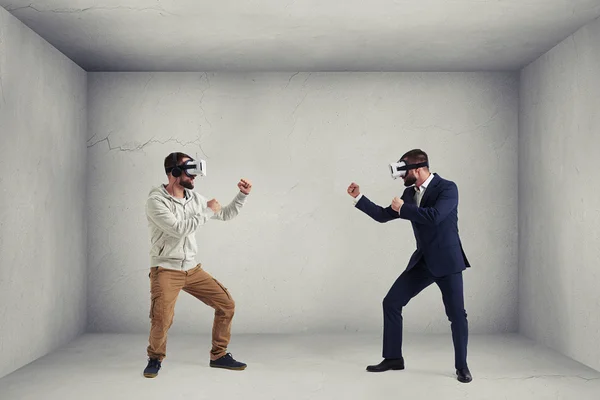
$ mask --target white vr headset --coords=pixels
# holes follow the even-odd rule
[[[404,160],[399,160],[398,162],[390,164],[391,175],[393,179],[396,179],[405,177],[408,170],[415,169],[422,167],[429,167],[428,162],[424,162],[413,164],[406,164]]]
[[[198,176],[206,176],[206,161],[201,159],[197,160],[189,160],[184,163],[182,168],[187,175]]]
[[[181,164],[177,165],[176,162],[177,157],[175,152],[173,153],[173,157],[176,166],[165,170],[167,174],[170,173],[175,177],[180,177],[184,172],[188,177],[201,176],[207,176],[206,161],[198,158],[198,160],[191,159]]]

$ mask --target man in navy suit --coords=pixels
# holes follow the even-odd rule
[[[458,190],[456,184],[429,171],[429,162],[427,154],[418,148],[405,153],[399,162],[392,165],[392,177],[402,176],[406,188],[401,198],[394,197],[390,206],[384,208],[372,202],[365,196],[360,193],[359,186],[352,182],[348,189],[348,193],[355,198],[355,206],[376,221],[382,223],[397,219],[403,219],[411,221],[417,245],[405,271],[398,277],[383,300],[384,323],[383,342],[383,360],[380,364],[368,366],[367,370],[373,372],[404,369],[404,359],[402,355],[402,336],[403,324],[402,309],[415,296],[435,281],[441,292],[446,314],[450,322],[455,355],[455,367],[458,381],[466,383],[473,379],[467,364],[468,323],[464,303],[462,271],[470,266],[463,250],[458,230]]]

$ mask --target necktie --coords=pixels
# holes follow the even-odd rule
[[[420,204],[424,191],[424,189],[415,188],[416,190],[416,202],[417,206],[420,206]]]

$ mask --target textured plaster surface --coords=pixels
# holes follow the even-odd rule
[[[459,383],[454,376],[452,344],[446,335],[408,335],[404,355],[407,369],[376,374],[364,371],[366,366],[380,361],[381,338],[377,335],[347,334],[329,335],[234,335],[232,355],[249,364],[243,372],[208,368],[209,335],[171,335],[169,339],[169,353],[158,376],[154,379],[143,378],[142,372],[147,363],[144,356],[145,335],[127,335],[87,334],[59,350],[0,380],[0,399],[37,399],[57,400],[83,398],[92,400],[141,398],[147,400],[174,398],[212,399],[220,397],[265,400],[324,400],[337,399],[366,400],[389,397],[456,400],[472,399],[483,400],[525,399],[532,400],[596,400],[600,391],[600,373],[518,335],[491,335],[473,336],[470,341],[470,364],[474,380],[468,384]]]
[[[86,213],[85,209],[86,165],[86,73],[6,11],[0,8],[0,170],[0,296],[0,377],[32,361],[72,339],[84,330],[86,321]]]
[[[598,199],[600,184],[595,172],[600,148],[600,20],[581,29],[524,70],[521,75],[520,168],[519,192],[520,230],[520,330],[526,335],[596,369],[600,369],[600,347],[597,340],[600,335],[600,271],[600,203]]]
[[[404,269],[416,245],[409,222],[401,219],[381,225],[354,208],[345,188],[354,180],[363,193],[382,206],[389,205],[393,197],[402,193],[402,183],[391,179],[388,164],[397,160],[406,150],[418,147],[429,152],[432,170],[457,183],[460,191],[459,226],[465,250],[473,267],[465,273],[466,305],[472,332],[504,332],[517,330],[517,172],[518,78],[510,73],[403,74],[353,73],[236,74],[228,73],[89,73],[88,191],[89,199],[89,329],[93,332],[147,332],[149,325],[149,238],[144,206],[150,187],[166,182],[162,166],[165,155],[178,150],[207,159],[208,176],[197,180],[195,190],[226,205],[236,194],[238,180],[245,176],[254,182],[253,192],[239,217],[229,222],[211,221],[197,232],[199,251],[197,261],[230,289],[237,304],[234,328],[236,332],[280,332],[381,331],[383,299],[393,282]],[[406,329],[419,332],[451,332],[438,289],[435,285],[422,292],[405,310]],[[190,333],[210,331],[213,310],[183,292],[178,299],[172,331]]]
[[[444,71],[517,70],[542,54],[582,26],[600,15],[600,0],[347,0],[342,3],[336,0],[263,0],[259,2],[182,0],[173,1],[121,0],[0,0],[0,4],[87,70],[120,71]]]

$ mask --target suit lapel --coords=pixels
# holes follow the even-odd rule
[[[421,197],[420,207],[424,207],[426,203],[432,192],[436,191],[436,188],[439,183],[440,179],[438,175],[434,173],[434,176],[429,185],[425,191],[422,198]]]
[[[405,199],[405,203],[410,204],[416,204],[415,197],[415,195],[416,191],[414,186],[410,187],[407,193],[408,195]]]

